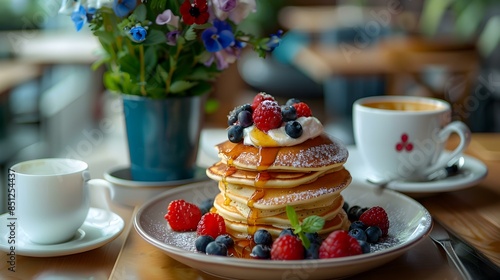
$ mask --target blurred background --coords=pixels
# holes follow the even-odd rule
[[[248,51],[218,79],[210,98],[215,106],[206,115],[206,127],[226,128],[227,114],[234,106],[251,101],[257,92],[266,91],[282,102],[292,97],[308,102],[329,133],[340,138],[348,144],[353,144],[351,116],[352,104],[356,99],[367,96],[387,94],[429,96],[445,99],[453,105],[453,118],[466,122],[474,132],[500,132],[500,31],[500,1],[436,0],[419,1],[403,0],[349,1],[317,0],[257,0],[258,12],[246,21],[245,30],[266,35],[282,28],[286,33],[281,45],[272,55],[264,60]],[[6,168],[19,161],[35,158],[85,154],[101,141],[104,134],[119,134],[122,129],[121,106],[119,98],[105,91],[102,84],[102,69],[90,69],[99,54],[99,45],[87,27],[77,33],[69,16],[58,15],[61,0],[1,0],[0,5],[0,158],[1,176],[5,176]],[[0,177],[3,190],[6,180]],[[112,121],[118,121],[119,125],[111,125]]]

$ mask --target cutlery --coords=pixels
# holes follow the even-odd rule
[[[443,248],[462,277],[462,278],[468,280],[473,278],[471,276],[457,255],[452,245],[450,237],[448,233],[439,223],[434,220],[433,225],[432,231],[430,233],[430,238],[436,243],[442,246]]]

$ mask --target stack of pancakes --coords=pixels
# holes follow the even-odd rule
[[[346,214],[342,208],[344,202],[340,192],[347,187],[351,181],[350,173],[343,166],[348,157],[348,152],[344,145],[337,140],[325,134],[321,135],[297,145],[288,147],[257,147],[226,141],[216,146],[221,160],[207,169],[207,175],[212,179],[217,181],[220,192],[215,198],[214,206],[218,214],[224,218],[228,232],[233,236],[244,238],[252,234],[259,229],[266,229],[274,236],[278,236],[283,229],[291,227],[285,209],[287,205],[293,206],[300,220],[312,215],[316,215],[325,218],[325,225],[319,234],[327,234],[338,229],[345,229],[349,228],[349,222]]]

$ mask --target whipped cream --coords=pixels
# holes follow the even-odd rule
[[[324,131],[323,126],[319,120],[314,117],[301,117],[295,120],[301,124],[303,131],[302,135],[298,138],[293,138],[288,135],[285,130],[285,122],[281,127],[270,130],[266,133],[260,130],[253,125],[244,129],[244,145],[251,145],[257,147],[268,147],[289,146],[293,146],[305,142],[306,140],[314,138],[320,135]]]

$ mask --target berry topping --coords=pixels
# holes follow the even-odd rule
[[[320,244],[316,243],[311,243],[309,248],[306,250],[305,255],[305,259],[319,259],[319,252]]]
[[[252,258],[259,259],[270,259],[271,257],[271,251],[270,247],[262,244],[258,244],[253,247],[250,255]]]
[[[244,134],[243,131],[243,127],[239,125],[233,125],[229,127],[227,132],[229,141],[233,142],[234,143],[238,143],[242,141],[243,139]]]
[[[303,131],[303,129],[300,123],[296,121],[288,121],[285,126],[285,130],[286,134],[293,138],[298,138],[302,135]]]
[[[214,241],[214,238],[208,235],[204,235],[197,237],[195,241],[195,247],[197,251],[205,253],[206,252],[206,248],[208,244]]]
[[[224,235],[220,235],[214,240],[217,242],[223,243],[227,248],[230,248],[234,246],[234,241],[231,237],[231,236],[227,234],[222,234]]]
[[[203,215],[209,212],[213,206],[214,199],[205,199],[199,206],[200,210],[202,214]]]
[[[255,244],[259,244],[264,245],[271,246],[273,241],[272,239],[272,235],[266,230],[262,229],[260,229],[256,231],[253,236],[254,242]]]
[[[367,227],[364,223],[358,220],[353,222],[352,222],[349,228],[349,230],[356,229],[354,228],[360,229],[364,231]]]
[[[291,235],[283,235],[285,236],[278,237],[273,244],[271,248],[271,259],[276,260],[299,260],[304,258],[304,248],[301,241],[298,237]]]
[[[208,255],[212,255],[227,256],[227,247],[222,243],[215,241],[211,242],[206,246],[206,254]]]
[[[303,102],[299,102],[292,105],[294,107],[295,107],[297,113],[297,117],[308,117],[312,116],[312,114],[311,110],[307,104]]]
[[[353,205],[355,206],[350,207],[348,211],[347,212],[348,218],[350,221],[354,221],[359,220],[359,218],[363,213],[365,210],[359,206],[357,205]]]
[[[297,118],[297,112],[294,106],[282,106],[281,111],[282,109],[282,113],[283,121],[286,122],[290,121],[298,119]]]
[[[264,101],[264,100],[275,101],[275,100],[273,96],[263,92],[260,92],[255,96],[251,105],[252,110],[254,110],[258,107],[260,103]]]
[[[342,230],[338,230],[329,234],[329,235],[323,242],[320,247],[319,251],[319,255],[320,259],[341,257],[357,255],[362,254],[362,250],[360,245],[356,239],[348,234],[347,231]]]
[[[366,241],[370,243],[377,243],[380,238],[382,235],[382,230],[377,226],[369,226],[365,231],[366,237],[367,237]]]
[[[247,111],[251,113],[253,109],[249,103],[243,105],[235,107],[229,114],[228,117],[228,125],[230,126],[234,124],[238,121],[238,117],[239,113],[243,111]]]
[[[383,208],[379,206],[375,206],[365,211],[359,218],[359,220],[365,224],[367,226],[378,226],[382,231],[382,236],[386,236],[388,233],[389,225],[389,221],[388,216],[386,212]]]
[[[215,213],[208,213],[203,215],[196,228],[198,236],[205,235],[211,235],[214,239],[218,237],[217,236],[226,234],[226,228],[224,220],[219,214]]]
[[[287,228],[285,229],[284,229],[280,232],[279,237],[286,235],[295,235],[292,228]]]
[[[238,119],[239,125],[243,127],[244,128],[252,125],[253,123],[252,114],[250,111],[242,110],[238,115]]]
[[[286,101],[286,106],[290,106],[294,104],[302,102],[300,100],[295,98],[292,98]]]
[[[362,241],[358,240],[359,245],[360,243],[361,249],[363,254],[370,253],[370,246],[368,242],[364,241]]]
[[[194,204],[189,203],[183,200],[173,200],[168,206],[167,212],[165,218],[168,222],[171,228],[175,231],[191,231],[196,229],[201,217],[201,212],[199,208]]]
[[[256,127],[261,130],[265,132],[269,131],[271,129],[277,128],[281,126],[282,122],[281,108],[276,101],[264,100],[260,104],[253,112],[253,120]]]
[[[354,228],[350,230],[349,230],[348,234],[358,240],[365,241],[367,240],[367,236],[364,230],[358,228]]]

